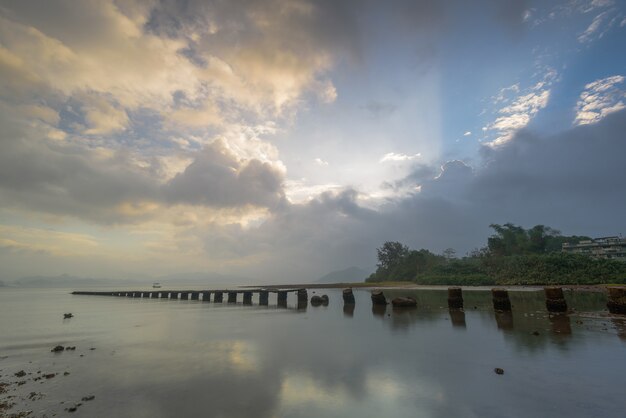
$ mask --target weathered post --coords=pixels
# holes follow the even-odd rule
[[[190,297],[191,300],[199,300],[199,292],[191,292]]]
[[[544,290],[546,298],[546,307],[549,312],[561,313],[567,311],[567,305],[563,292],[562,288],[558,287],[545,287]]]
[[[211,294],[210,292],[202,292],[202,301],[205,302],[210,302],[210,298]]]
[[[223,292],[221,291],[216,291],[214,295],[214,302],[217,303],[222,303],[223,301]]]
[[[351,305],[355,304],[355,300],[352,288],[348,288],[343,290],[342,294],[344,303],[344,305]]]
[[[463,305],[462,288],[460,287],[449,287],[448,290],[448,303],[449,309],[463,309]]]
[[[376,305],[386,305],[387,303],[386,299],[382,291],[380,290],[373,290],[371,293],[371,299],[373,304]]]
[[[252,303],[252,292],[248,291],[244,292],[243,293],[243,304],[246,305],[251,305]]]
[[[236,303],[237,296],[237,292],[228,292],[228,303]]]
[[[259,305],[268,305],[269,301],[269,292],[264,290],[259,292]]]
[[[495,288],[492,291],[492,296],[494,309],[498,311],[511,311],[511,303],[509,297],[507,289]]]
[[[608,297],[607,308],[611,314],[617,314],[626,315],[626,287],[608,287]]]
[[[278,306],[286,306],[287,304],[287,292],[285,291],[278,291],[277,294],[277,302]]]

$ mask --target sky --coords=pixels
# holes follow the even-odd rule
[[[439,253],[450,246],[460,256],[486,244],[490,224],[510,222],[528,227],[544,223],[569,235],[608,236],[626,232],[626,2],[621,0],[491,0],[467,1],[277,0],[181,1],[99,0],[0,1],[0,280],[26,276],[67,274],[86,277],[133,278],[200,272],[236,275],[261,282],[302,282],[351,266],[373,269],[377,247],[390,240]]]

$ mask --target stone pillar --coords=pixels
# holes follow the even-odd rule
[[[611,314],[617,314],[626,315],[626,287],[608,287],[608,297],[607,308]]]
[[[463,309],[463,302],[462,291],[461,287],[449,287],[448,290],[448,303],[449,309]]]
[[[562,288],[558,287],[545,287],[544,290],[546,298],[546,307],[549,312],[561,313],[567,311],[567,304],[565,300]]]
[[[278,306],[286,306],[287,304],[287,292],[285,291],[278,291],[277,294],[277,302]]]
[[[214,295],[214,302],[217,303],[222,303],[223,301],[223,292],[219,291],[216,291]]]
[[[386,299],[382,291],[380,290],[373,290],[371,293],[371,299],[373,304],[376,305],[386,305],[387,303]]]
[[[247,292],[243,292],[243,304],[247,305],[251,305],[252,303],[252,292],[246,291]]]
[[[498,311],[511,311],[511,305],[508,293],[509,292],[505,289],[494,288],[492,291],[492,297],[494,309]]]
[[[269,297],[269,292],[267,291],[260,291],[259,294],[259,305],[268,305]]]
[[[191,292],[191,300],[199,300],[199,292]]]
[[[211,294],[211,292],[202,292],[202,301],[205,302],[210,302]]]
[[[299,289],[297,292],[297,297],[298,303],[303,302],[308,302],[308,293],[306,289]]]
[[[355,300],[352,288],[348,288],[343,290],[343,300],[345,305],[353,305],[355,304]]]
[[[228,292],[228,303],[236,303],[237,295],[237,293],[235,292]]]

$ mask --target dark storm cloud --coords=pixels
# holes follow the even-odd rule
[[[249,204],[264,207],[274,207],[284,201],[283,183],[283,175],[270,164],[254,159],[244,162],[240,161],[236,156],[229,152],[221,141],[216,141],[197,154],[194,161],[181,173],[175,176],[164,188],[166,198],[173,203],[185,203],[197,205],[234,207]]]

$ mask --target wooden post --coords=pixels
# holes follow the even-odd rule
[[[626,287],[608,287],[608,297],[607,308],[611,314],[617,314],[626,315]]]
[[[217,303],[222,303],[223,301],[223,292],[221,291],[216,291],[214,295],[214,302]]]
[[[563,292],[562,288],[558,287],[545,287],[544,290],[546,298],[546,307],[549,312],[553,312],[560,313],[567,311],[567,305]]]
[[[382,291],[380,290],[373,290],[371,293],[371,299],[373,304],[376,305],[386,305],[387,303],[386,299]]]
[[[463,309],[463,302],[462,291],[461,287],[449,287],[448,290],[448,303],[449,309]]]
[[[493,305],[495,310],[500,311],[511,311],[511,305],[507,289],[495,288],[492,291]]]
[[[352,288],[346,288],[348,289],[344,289],[342,294],[343,296],[343,300],[345,305],[353,305],[355,304],[355,300]]]
[[[247,292],[243,292],[243,304],[246,305],[251,305],[252,303],[252,292],[246,291]]]
[[[235,292],[228,292],[228,303],[236,303],[237,297],[237,293]]]
[[[205,302],[210,302],[211,293],[209,292],[202,292],[202,301]]]
[[[259,294],[259,305],[268,305],[269,299],[269,292],[267,291],[260,291]]]

